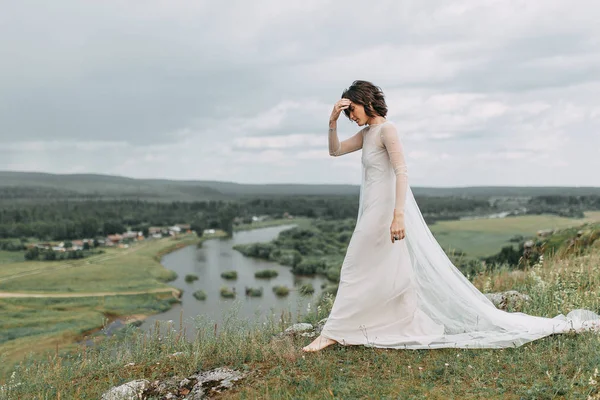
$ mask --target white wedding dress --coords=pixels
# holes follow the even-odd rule
[[[336,156],[362,149],[363,179],[361,187],[358,219],[343,262],[338,291],[331,311],[320,335],[346,345],[362,345],[386,348],[411,349],[428,349],[449,347],[464,348],[493,348],[514,347],[556,333],[600,329],[600,316],[588,310],[574,310],[566,316],[560,315],[554,318],[535,317],[522,313],[510,313],[497,309],[452,263],[435,239],[424,221],[408,184],[407,173],[402,144],[394,124],[388,121],[381,124],[368,126],[346,141],[340,143],[335,132],[329,134],[330,149],[338,149],[331,154]],[[394,208],[405,210],[406,239],[392,243],[390,239],[390,228]]]

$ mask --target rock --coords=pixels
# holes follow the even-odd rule
[[[218,368],[208,371],[200,372],[185,378],[175,376],[150,383],[147,381],[134,381],[129,383],[112,389],[102,396],[102,400],[127,400],[152,398],[171,399],[185,399],[190,400],[203,399],[211,395],[222,391],[231,388],[236,381],[243,378],[246,374],[226,368]]]
[[[313,325],[309,323],[297,323],[287,328],[284,333],[289,335],[300,334],[298,333],[308,332],[313,330]]]
[[[219,368],[193,375],[190,379],[195,379],[197,382],[192,388],[190,393],[187,399],[202,399],[206,391],[220,392],[223,390],[233,387],[233,383],[244,377],[244,375],[240,372],[226,368]]]
[[[530,301],[530,297],[526,295],[514,290],[510,290],[510,291],[494,293],[486,293],[485,295],[496,307],[500,309],[505,310],[510,306],[512,308],[520,308],[524,302]]]
[[[150,382],[146,380],[135,380],[119,386],[111,388],[108,392],[104,393],[101,398],[103,400],[134,400],[141,399],[143,392],[150,386]]]

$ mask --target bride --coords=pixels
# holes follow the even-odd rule
[[[538,317],[516,312],[510,313],[497,309],[451,262],[433,236],[423,219],[409,186],[403,146],[394,124],[386,119],[387,108],[382,90],[369,82],[356,80],[343,94],[332,110],[329,123],[329,154],[339,156],[362,149],[362,180],[357,221],[342,266],[338,291],[332,309],[320,335],[302,350],[308,352],[320,350],[335,343],[397,349],[428,349],[448,347],[465,348],[491,348],[514,347],[556,333],[600,329],[600,316],[588,310],[573,310],[566,316],[560,315],[553,318]],[[342,113],[363,128],[349,139],[340,142],[336,130],[338,117]]]

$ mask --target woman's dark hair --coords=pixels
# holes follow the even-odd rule
[[[388,111],[383,92],[381,88],[368,81],[355,80],[350,87],[343,92],[341,98],[346,98],[354,103],[362,105],[364,107],[366,115],[370,117],[380,116],[382,117],[386,117]],[[346,116],[350,119],[350,112],[349,107],[343,110]]]

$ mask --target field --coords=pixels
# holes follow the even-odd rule
[[[600,221],[600,212],[585,212],[585,218],[579,219],[566,218],[550,215],[533,215],[503,218],[499,219],[485,219],[442,221],[430,225],[430,229],[442,247],[462,251],[471,256],[480,257],[489,256],[498,252],[504,246],[510,244],[509,240],[516,235],[529,236],[534,236],[538,230],[562,228],[577,226],[587,222],[595,222]]]
[[[3,264],[9,264],[18,262],[24,260],[24,252],[22,251],[10,251],[0,250],[0,272],[2,269]]]
[[[186,377],[197,371],[226,366],[250,373],[222,396],[233,399],[266,398],[312,399],[319,398],[490,399],[598,399],[600,390],[600,335],[591,333],[553,335],[527,344],[521,347],[492,350],[441,349],[437,350],[391,350],[354,346],[333,346],[319,353],[303,354],[300,349],[313,339],[304,337],[282,337],[276,335],[293,321],[280,322],[248,328],[234,319],[217,330],[209,321],[202,325],[197,339],[191,342],[179,340],[177,329],[164,336],[132,334],[123,339],[103,341],[97,348],[79,352],[68,358],[50,357],[45,361],[31,364],[16,371],[6,392],[12,398],[98,398],[111,387],[136,379],[163,380],[173,376]],[[478,277],[476,284],[479,289],[497,291],[515,289],[528,294],[532,299],[520,310],[529,314],[550,317],[579,307],[599,311],[600,285],[600,247],[596,246],[588,254],[563,259],[551,258],[529,271],[497,271],[492,274]],[[329,309],[322,309],[305,317],[311,323],[328,314]]]
[[[159,262],[160,256],[176,248],[198,242],[196,235],[186,235],[177,239],[167,238],[141,242],[127,249],[109,248],[102,254],[83,259],[66,262],[19,262],[0,264],[0,375],[31,350],[37,353],[73,342],[85,333],[102,327],[105,321],[121,316],[154,314],[168,309],[175,298],[173,289],[164,282],[174,277],[173,273],[165,269]]]

